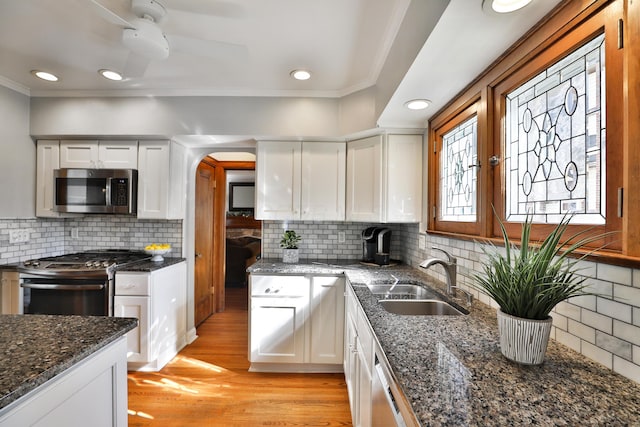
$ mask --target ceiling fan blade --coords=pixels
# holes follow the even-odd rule
[[[219,0],[220,1],[184,0],[174,0],[172,1],[164,1],[167,8],[184,12],[203,15],[208,15],[232,18],[242,18],[246,16],[246,11],[244,7],[235,2]]]
[[[248,60],[248,48],[244,45],[227,42],[211,40],[205,40],[182,36],[165,34],[171,48],[172,49],[197,56],[208,57],[216,59],[234,60],[241,61]]]
[[[124,28],[128,28],[135,29],[136,27],[116,13],[96,0],[90,0],[95,5],[98,12],[104,19],[113,24],[120,26]]]
[[[123,73],[125,77],[142,77],[144,74],[150,62],[150,59],[144,57],[136,54],[132,52],[130,52],[124,67]]]

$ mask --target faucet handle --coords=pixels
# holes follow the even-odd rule
[[[445,250],[437,247],[432,247],[432,249],[440,251],[444,253],[447,258],[447,261],[450,263],[456,263],[456,258],[454,257],[449,253]]]

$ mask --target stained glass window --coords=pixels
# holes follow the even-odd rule
[[[605,224],[605,161],[605,62],[604,35],[600,35],[506,95],[506,145],[505,149],[506,217],[507,221],[522,221],[528,213],[534,214],[535,221],[557,223],[565,213],[574,213],[573,222],[589,224]]]
[[[442,136],[442,144],[440,184],[440,207],[440,219],[447,221],[476,221],[477,168],[474,166],[477,162],[477,117],[473,116]]]

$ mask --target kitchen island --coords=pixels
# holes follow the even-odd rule
[[[387,312],[365,284],[372,282],[397,279],[418,281],[441,293],[444,288],[421,271],[408,266],[370,267],[344,261],[322,262],[302,261],[298,264],[284,264],[277,260],[262,259],[248,270],[252,273],[267,274],[345,274],[388,361],[394,378],[411,408],[418,423],[425,426],[550,425],[640,426],[640,385],[613,372],[553,340],[549,344],[544,364],[540,366],[522,366],[509,361],[500,354],[495,310],[477,301],[467,308],[465,298],[452,298],[453,302],[469,311],[467,316],[416,316],[398,315]]]
[[[19,315],[0,315],[0,426],[34,425],[51,426],[123,426],[127,424],[126,345],[125,334],[137,325],[137,319],[93,316]]]

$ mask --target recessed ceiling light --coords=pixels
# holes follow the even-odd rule
[[[53,74],[47,72],[36,70],[32,70],[31,73],[37,77],[44,80],[48,81],[55,82],[59,80],[59,78]]]
[[[492,0],[492,8],[495,12],[502,13],[507,13],[515,11],[522,8],[531,2],[531,0]]]
[[[295,79],[298,80],[307,80],[311,77],[311,73],[309,71],[298,69],[300,70],[295,70],[291,71],[290,75]]]
[[[425,109],[429,106],[431,102],[429,100],[425,99],[416,99],[408,101],[404,104],[408,109],[415,110],[420,110]]]
[[[104,78],[115,81],[121,81],[123,78],[121,74],[117,72],[110,70],[105,69],[101,69],[100,71],[99,69],[99,74],[103,76]]]

